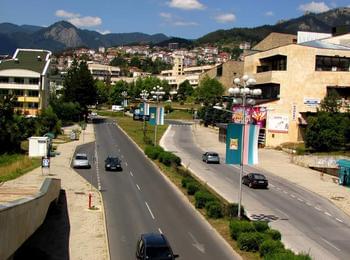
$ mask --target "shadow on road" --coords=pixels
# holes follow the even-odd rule
[[[16,260],[32,259],[49,260],[66,260],[70,258],[69,253],[69,245],[70,225],[68,212],[66,195],[65,190],[61,190],[57,205],[54,202],[50,207],[44,222],[38,229],[16,252],[13,259]]]

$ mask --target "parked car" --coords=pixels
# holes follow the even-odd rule
[[[250,173],[248,174],[243,176],[242,179],[242,184],[244,184],[250,187],[251,188],[259,188],[257,187],[263,188],[267,188],[268,186],[268,181],[264,175],[259,173]]]
[[[115,112],[122,111],[124,110],[124,107],[120,105],[112,105],[112,111],[117,111]]]
[[[153,260],[151,259],[164,260],[172,260],[180,256],[178,255],[173,253],[169,243],[164,234],[152,233],[148,233],[146,234],[142,234],[140,238],[137,243],[136,254],[136,258],[142,260],[146,259]]]
[[[112,157],[108,156],[105,161],[105,170],[107,171],[111,171],[116,170],[114,171],[120,170],[120,171],[122,170],[121,161],[118,157]]]
[[[213,152],[207,152],[202,155],[202,161],[206,162],[207,163],[218,163],[219,165],[220,161],[220,158],[218,154],[219,153]]]
[[[89,162],[87,154],[83,153],[77,153],[73,161],[73,167],[76,168],[91,168],[91,166]]]

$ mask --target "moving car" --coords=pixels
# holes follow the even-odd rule
[[[121,170],[122,170],[121,161],[118,157],[112,157],[108,156],[105,161],[105,169],[106,171],[110,170],[111,171],[116,170],[114,171]]]
[[[268,186],[268,181],[264,175],[263,174],[255,173],[250,173],[242,177],[242,184],[244,184],[250,187],[251,188],[259,187],[262,188],[267,188]]]
[[[202,161],[206,162],[207,163],[218,163],[219,165],[220,161],[220,158],[218,154],[219,153],[213,152],[207,152],[202,155]]]
[[[180,256],[175,254],[174,254],[164,234],[152,233],[148,233],[146,234],[142,234],[140,238],[137,243],[136,254],[136,258],[142,260],[146,259],[153,260],[151,259],[164,260],[172,260]]]
[[[83,153],[77,153],[73,161],[73,167],[76,168],[91,168],[91,166],[89,162],[87,154]]]

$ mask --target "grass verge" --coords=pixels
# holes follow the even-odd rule
[[[16,178],[40,166],[41,161],[40,158],[30,158],[26,155],[17,154],[13,154],[9,155],[5,154],[0,156],[0,182],[3,182],[11,180]]]
[[[167,114],[165,114],[165,119],[175,119],[188,120],[192,120],[193,118],[193,116],[191,112],[184,110],[173,110],[171,113]]]

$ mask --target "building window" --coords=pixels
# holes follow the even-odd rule
[[[39,78],[29,78],[29,84],[34,85],[38,85],[39,83]]]
[[[261,59],[260,58],[260,63],[261,65],[257,67],[257,73],[259,73],[269,71],[286,71],[287,69],[287,56],[281,55],[277,55],[269,57]]]
[[[0,77],[0,83],[9,83],[9,77]]]
[[[0,89],[0,96],[5,96],[9,94],[9,90],[7,89]]]
[[[19,77],[15,77],[14,80],[15,83],[18,84],[24,84],[24,78]]]
[[[23,90],[19,90],[15,89],[17,90],[12,90],[12,94],[16,96],[24,96],[24,91]]]
[[[350,71],[350,58],[345,57],[333,56],[323,56],[317,55],[316,57],[316,61],[315,70],[318,71]]]
[[[35,90],[29,90],[28,92],[28,96],[31,97],[38,97],[39,95],[39,91]]]
[[[38,103],[34,102],[29,102],[28,104],[28,108],[37,109],[38,107]]]

